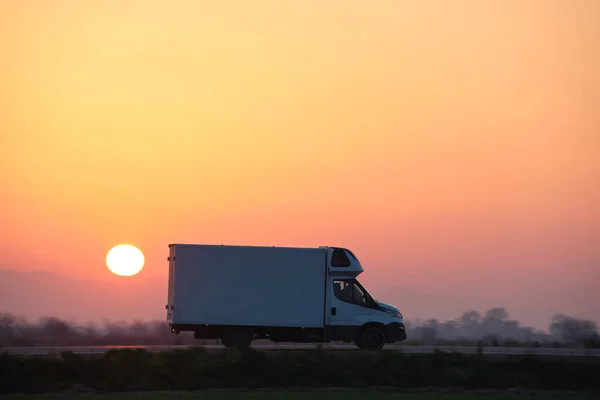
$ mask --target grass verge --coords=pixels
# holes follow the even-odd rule
[[[247,392],[193,393],[128,393],[106,394],[65,394],[19,395],[9,395],[3,398],[7,400],[57,399],[59,395],[61,399],[86,400],[132,400],[142,398],[150,400],[282,400],[363,400],[367,398],[371,400],[435,400],[439,399],[456,400],[554,400],[567,400],[574,399],[581,400],[587,398],[579,395],[499,395],[440,393],[394,393],[362,392],[316,392],[271,392],[267,393]]]
[[[547,390],[600,392],[600,358],[586,357],[491,356],[450,353],[419,354],[351,352],[328,352],[321,349],[270,354],[252,349],[241,351],[206,352],[201,347],[158,353],[152,353],[139,349],[111,350],[100,356],[82,356],[66,352],[55,358],[28,356],[0,355],[0,393],[33,393],[64,392],[76,387],[99,392],[147,391],[193,391],[216,388],[246,388],[315,388],[328,387],[361,388],[373,386],[407,389],[430,388],[495,389]]]

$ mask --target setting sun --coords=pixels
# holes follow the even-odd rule
[[[144,265],[145,259],[143,254],[137,247],[126,244],[122,244],[114,247],[107,253],[106,260],[106,265],[110,271],[117,275],[124,276],[131,276],[140,272]]]

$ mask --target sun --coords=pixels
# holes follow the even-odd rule
[[[113,273],[120,276],[131,276],[140,272],[144,266],[145,260],[143,253],[135,246],[127,244],[121,244],[112,248],[106,255],[106,264],[109,270]]]

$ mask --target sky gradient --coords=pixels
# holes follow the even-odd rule
[[[121,242],[137,245],[146,255],[146,267],[134,279],[163,279],[166,293],[168,242],[310,246],[335,245],[351,248],[366,268],[361,280],[371,291],[390,286],[431,292],[481,295],[523,306],[510,312],[525,322],[538,320],[537,310],[526,307],[529,298],[565,299],[563,312],[600,320],[600,26],[600,2],[594,0],[422,1],[126,1],[1,1],[0,11],[0,268],[25,271],[43,270],[78,279],[112,280],[104,262],[107,250]],[[397,304],[402,311],[411,310],[411,304]]]

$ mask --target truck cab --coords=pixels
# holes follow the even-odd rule
[[[326,295],[326,335],[329,340],[340,340],[346,342],[354,342],[359,348],[380,349],[386,344],[407,339],[402,315],[397,307],[375,300],[357,278],[364,270],[357,257],[348,249],[336,247],[328,247],[328,267]]]

